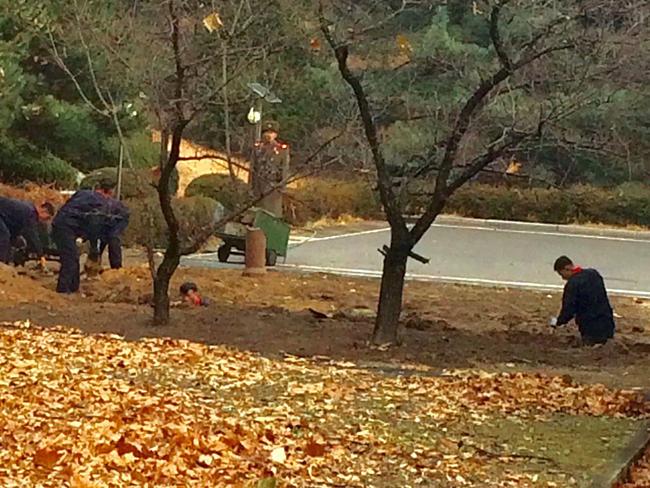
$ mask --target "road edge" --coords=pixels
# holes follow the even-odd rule
[[[633,465],[641,458],[648,447],[650,447],[650,421],[644,421],[642,425],[630,440],[626,447],[622,449],[614,459],[603,467],[603,474],[595,478],[590,486],[593,488],[615,488],[620,483],[625,481]]]
[[[477,227],[496,230],[511,230],[548,233],[548,232],[571,235],[624,238],[650,241],[650,231],[640,231],[607,227],[593,227],[569,224],[552,224],[532,222],[512,221],[508,221],[492,219],[477,219],[447,215],[441,215],[436,220],[434,224],[449,225],[456,225],[462,227]]]
[[[455,285],[488,287],[502,289],[511,288],[551,293],[561,293],[564,285],[503,281],[478,278],[468,278],[417,274],[407,272],[405,276],[406,281],[414,281]],[[382,270],[353,269],[326,267],[315,266],[286,263],[278,265],[277,270],[280,271],[310,273],[320,273],[333,275],[372,279],[382,279]],[[613,296],[619,296],[646,299],[650,299],[650,291],[622,290],[608,287],[608,295]]]

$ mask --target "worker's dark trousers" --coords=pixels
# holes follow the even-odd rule
[[[79,291],[80,281],[80,274],[79,251],[76,244],[76,234],[70,229],[63,226],[57,226],[52,228],[52,237],[59,253],[61,267],[59,273],[57,287],[57,292],[62,293],[73,293]]]
[[[11,234],[4,221],[0,217],[0,262],[5,263],[9,263],[11,252]]]
[[[585,324],[581,322],[578,325],[582,338],[583,345],[588,346],[593,346],[597,344],[605,344],[610,339],[614,338],[615,328],[613,317],[599,317],[601,318],[594,319]]]
[[[109,261],[111,269],[118,269],[122,268],[122,256],[121,241],[120,237],[113,237],[106,241],[102,240],[100,245],[99,254],[101,257],[108,246],[108,251]]]

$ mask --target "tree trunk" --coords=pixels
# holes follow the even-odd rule
[[[376,345],[393,344],[397,342],[398,327],[402,308],[402,302],[408,252],[404,246],[397,246],[391,245],[384,259],[378,310],[372,341]]]
[[[169,285],[172,277],[179,265],[181,253],[181,245],[179,235],[179,225],[172,207],[172,197],[170,189],[170,179],[172,172],[176,166],[179,157],[182,134],[185,124],[179,124],[174,127],[171,139],[171,145],[167,162],[163,164],[157,189],[158,191],[160,207],[166,222],[168,232],[167,235],[168,241],[163,260],[156,272],[154,283],[154,325],[159,326],[169,324],[170,314]]]
[[[162,262],[158,268],[154,281],[154,325],[159,326],[168,325],[170,320],[170,311],[169,288],[170,282],[173,275],[179,264],[180,260],[178,256],[170,256],[166,254]]]

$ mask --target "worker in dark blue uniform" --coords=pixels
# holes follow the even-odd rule
[[[61,265],[57,286],[57,293],[73,293],[78,291],[80,283],[80,274],[79,251],[76,244],[76,239],[81,238],[90,242],[91,246],[91,258],[97,260],[99,244],[103,237],[107,237],[107,223],[111,217],[111,209],[114,204],[113,193],[114,184],[108,180],[100,183],[96,190],[81,190],[76,192],[60,210],[57,214],[52,224],[52,237],[58,249]]]
[[[9,263],[11,252],[11,245],[20,235],[25,239],[29,251],[35,254],[44,266],[44,256],[42,244],[40,240],[38,228],[39,222],[47,222],[54,216],[54,206],[48,202],[44,202],[37,206],[25,201],[0,197],[0,262]]]
[[[109,262],[111,269],[118,269],[122,267],[122,253],[121,236],[129,224],[130,213],[128,209],[121,201],[111,198],[108,202],[108,216],[104,226],[99,236],[99,241],[96,245],[91,242],[91,253],[94,254],[95,245],[98,251],[96,256],[90,256],[90,258],[101,262],[101,257],[108,246],[108,252]]]
[[[589,346],[605,343],[614,336],[615,326],[613,311],[609,301],[602,276],[595,269],[584,269],[575,265],[567,256],[562,256],[554,263],[554,269],[566,282],[563,296],[561,312],[556,320],[552,321],[552,326],[562,326],[574,319],[579,329],[584,345]]]

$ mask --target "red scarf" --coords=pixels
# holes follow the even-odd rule
[[[202,303],[202,299],[198,293],[194,293],[193,295],[188,295],[187,294],[186,299],[191,305],[196,306],[200,306]]]
[[[573,271],[572,269],[573,275],[575,275],[583,271],[583,268],[579,266],[574,266]]]

